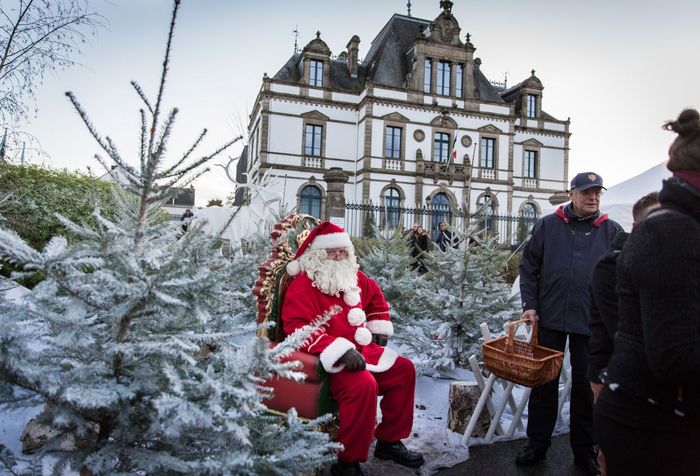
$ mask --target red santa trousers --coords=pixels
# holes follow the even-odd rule
[[[414,396],[416,377],[415,369],[411,361],[399,356],[393,366],[384,372],[374,373],[367,371],[352,372],[345,370],[330,376],[330,393],[339,404],[339,425],[338,440],[344,445],[344,449],[337,457],[344,462],[366,462],[373,435],[381,441],[394,442],[410,436],[413,422]],[[378,395],[384,396],[381,402],[382,421],[375,429],[377,401]]]

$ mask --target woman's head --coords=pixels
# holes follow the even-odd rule
[[[669,150],[669,159],[667,163],[667,167],[671,172],[680,171],[700,171],[700,113],[694,109],[685,109],[680,114],[676,120],[666,123],[663,127],[667,130],[671,130],[677,133],[678,137],[673,142]]]

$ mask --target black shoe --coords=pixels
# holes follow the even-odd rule
[[[382,460],[391,460],[398,464],[413,468],[421,467],[424,463],[424,459],[422,454],[417,452],[408,450],[401,441],[390,443],[381,441],[377,441],[374,454],[375,457]]]
[[[331,472],[332,476],[365,476],[365,474],[362,470],[358,462],[352,463],[347,463],[339,461],[331,465]]]
[[[546,450],[537,449],[529,446],[525,446],[521,452],[517,455],[516,459],[516,463],[521,465],[530,466],[534,465],[538,463],[546,458]]]
[[[592,476],[596,476],[600,474],[600,468],[597,461],[595,453],[591,452],[590,454],[580,455],[576,455],[574,458],[574,465],[579,468],[583,470],[587,475]]]

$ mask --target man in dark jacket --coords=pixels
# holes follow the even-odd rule
[[[564,351],[568,337],[572,376],[570,414],[570,443],[574,456],[574,463],[588,474],[597,475],[599,470],[593,449],[594,443],[592,427],[592,393],[587,379],[589,326],[588,319],[590,302],[588,285],[591,272],[598,258],[608,250],[614,237],[623,228],[598,210],[603,187],[603,179],[595,173],[585,172],[575,176],[571,182],[569,195],[572,201],[567,205],[559,207],[556,212],[540,219],[534,225],[530,239],[525,246],[520,264],[520,287],[523,309],[523,318],[538,322],[538,340],[542,346]],[[531,465],[543,460],[551,443],[551,435],[556,424],[558,408],[558,378],[549,383],[532,389],[529,402],[527,433],[529,441],[516,459],[517,464]]]
[[[458,240],[454,238],[453,232],[448,229],[447,223],[443,222],[439,225],[438,237],[437,235],[436,243],[443,252],[449,247],[458,248]]]

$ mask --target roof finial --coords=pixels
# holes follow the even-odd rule
[[[317,31],[316,34],[317,39],[320,39],[320,35],[321,35],[320,31]]]
[[[471,37],[470,33],[467,33],[466,36],[466,42],[469,43],[470,41],[470,37]]]
[[[299,37],[298,25],[296,25],[295,28],[295,30],[293,30],[293,33],[295,37],[294,46],[294,53],[295,55],[298,51],[298,35]]]
[[[535,76],[535,71],[533,68],[531,71],[531,75],[534,76]]]
[[[410,17],[411,17],[411,4],[410,0],[407,3],[407,16]]]

